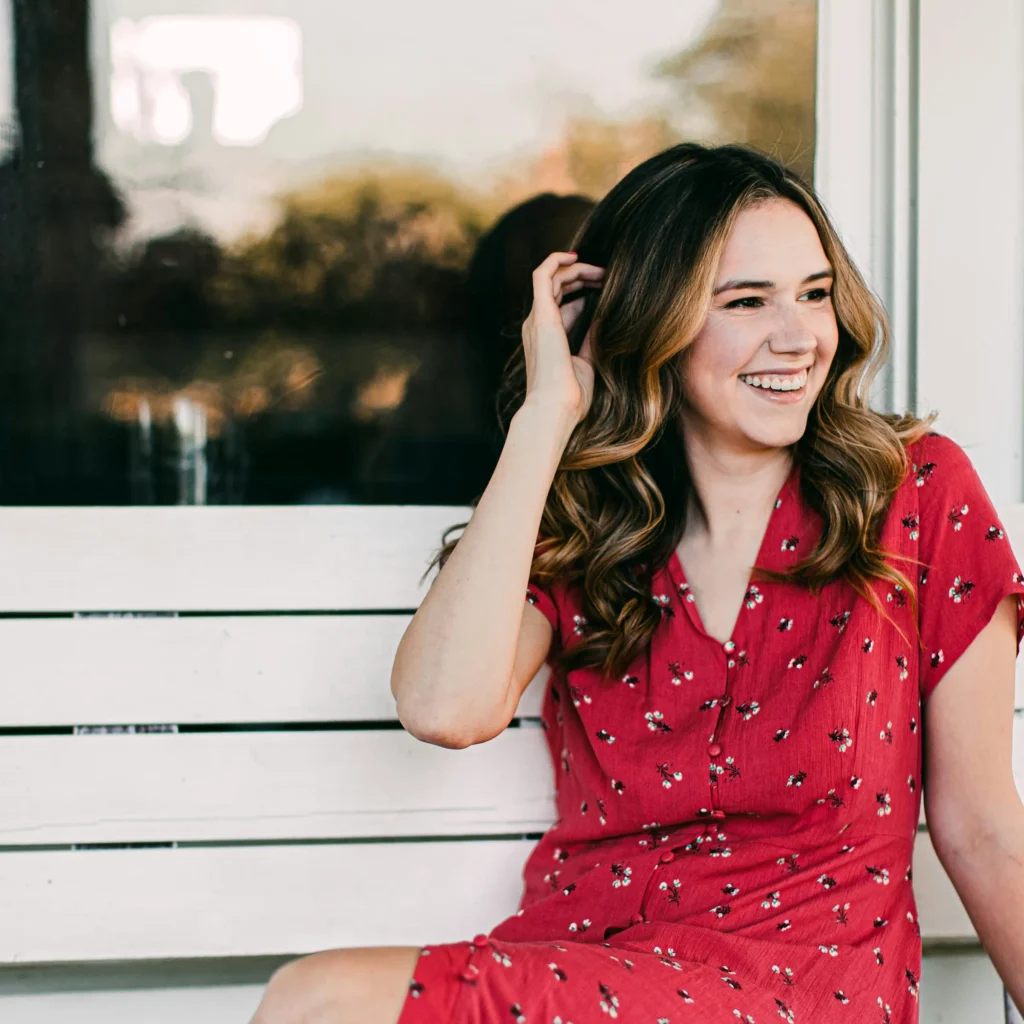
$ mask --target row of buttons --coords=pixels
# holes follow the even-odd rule
[[[479,977],[480,971],[476,965],[469,963],[466,967],[459,972],[460,979],[469,983],[476,983]],[[488,936],[482,933],[475,936],[472,942],[472,946],[479,950],[485,948],[489,942]]]
[[[659,854],[658,861],[662,864],[668,864],[674,861],[676,854],[671,850],[665,850]],[[722,746],[716,741],[712,741],[707,748],[708,754],[713,757],[718,757],[722,752]],[[717,820],[726,819],[726,812],[719,808],[713,808],[705,817]],[[733,700],[732,696],[727,694],[722,697],[718,703],[720,708],[725,708],[731,705]],[[642,912],[638,912],[631,916],[631,924],[645,923],[646,920]],[[732,653],[737,645],[730,639],[722,645],[725,653]],[[712,786],[712,795],[717,795],[717,786]]]

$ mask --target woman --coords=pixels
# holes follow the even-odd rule
[[[486,741],[505,729],[527,684],[546,659],[554,666],[543,714],[558,787],[558,821],[531,852],[519,912],[471,942],[413,948],[328,951],[287,964],[273,978],[256,1021],[462,1022],[723,1021],[917,1021],[921,947],[910,870],[923,784],[931,836],[1012,995],[1024,998],[1024,889],[983,857],[973,839],[982,826],[1024,856],[1024,815],[1009,766],[1014,660],[1024,626],[1024,581],[993,508],[964,451],[919,419],[882,416],[866,408],[867,386],[887,354],[887,324],[811,189],[777,162],[743,147],[681,144],[630,171],[595,209],[576,237],[577,253],[553,253],[533,272],[534,304],[523,326],[525,395],[511,419],[500,461],[461,538],[440,553],[441,571],[401,641],[391,678],[400,720],[418,738],[453,748]]]

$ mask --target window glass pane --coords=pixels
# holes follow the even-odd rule
[[[814,0],[635,0],[626,11],[612,0],[517,0],[497,8],[470,0],[384,0],[366,5],[287,0],[52,0],[45,4],[0,2],[0,203],[3,217],[0,319],[0,504],[278,503],[323,502],[465,503],[483,490],[501,445],[493,400],[534,266],[551,250],[564,249],[591,207],[632,165],[683,139],[750,142],[811,177],[814,146]]]

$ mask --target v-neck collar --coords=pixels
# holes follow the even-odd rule
[[[784,521],[793,523],[788,506],[795,505],[799,500],[800,464],[795,458],[790,472],[776,496],[755,558],[754,567],[765,569],[780,570],[785,564],[783,544],[773,544]],[[706,630],[694,596],[690,590],[677,549],[673,547],[667,567],[677,594],[682,597],[682,603],[697,633],[720,646],[723,642],[710,635]],[[752,571],[748,576],[744,595],[725,646],[734,645],[753,585]]]

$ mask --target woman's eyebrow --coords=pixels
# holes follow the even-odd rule
[[[766,280],[762,281],[733,279],[714,289],[713,295],[716,296],[725,291],[741,289],[774,289],[776,286],[775,282]],[[811,274],[801,282],[802,285],[826,278],[831,278],[835,275],[831,269],[827,269]]]

